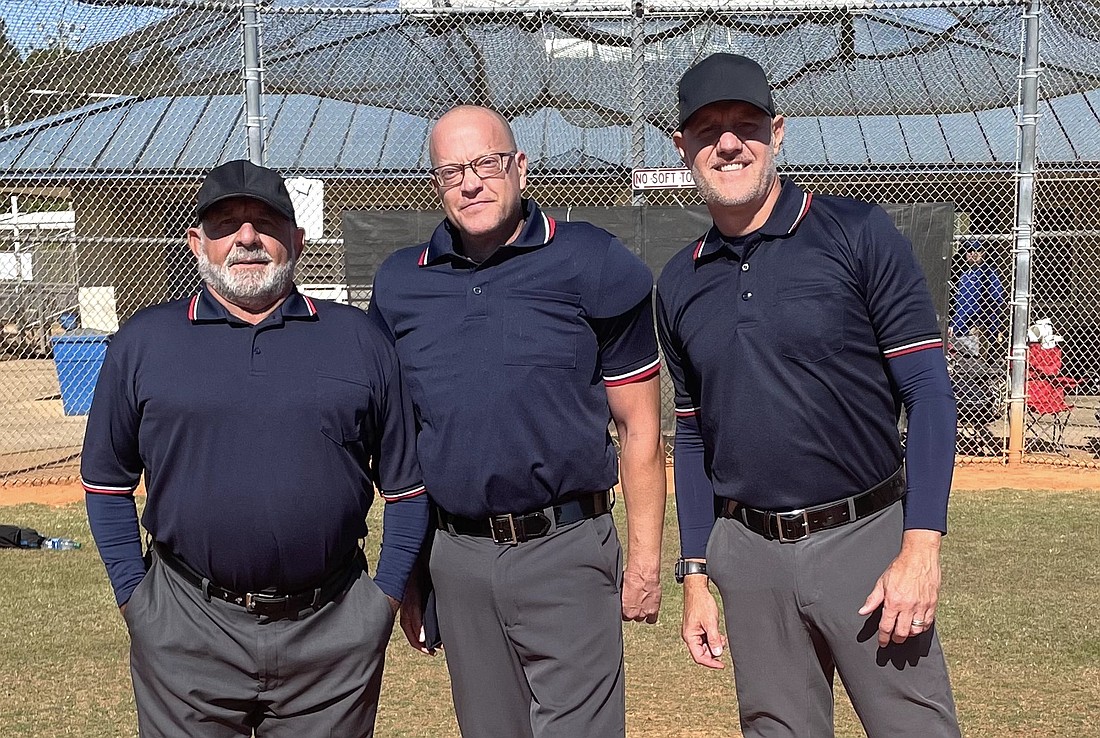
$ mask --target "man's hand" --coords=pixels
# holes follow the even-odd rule
[[[659,570],[659,566],[646,566],[644,571],[639,567],[635,567],[628,561],[623,577],[622,604],[622,620],[627,621],[635,621],[653,624],[657,622],[662,596]]]
[[[608,404],[619,436],[621,486],[626,505],[627,539],[627,563],[623,575],[622,620],[641,621],[652,624],[657,621],[661,598],[660,577],[661,546],[666,502],[664,445],[660,432],[660,384],[658,375],[641,382],[607,388]]]
[[[681,634],[691,657],[697,664],[713,669],[722,669],[726,666],[719,659],[725,651],[726,640],[720,631],[717,604],[709,589],[709,578],[703,574],[693,574],[685,577],[683,586],[684,592],[684,600],[682,630]]]
[[[435,650],[427,648],[423,624],[422,595],[422,586],[420,568],[415,568],[410,576],[406,586],[405,595],[399,606],[400,612],[400,626],[410,646],[424,654],[435,656]]]
[[[123,603],[123,604],[119,606],[120,616],[121,614],[124,618],[126,608],[128,603]]]
[[[901,551],[878,580],[858,613],[867,616],[882,606],[878,630],[878,643],[881,648],[892,642],[901,643],[910,637],[919,635],[931,628],[935,617],[941,578],[939,555],[942,533],[931,530],[909,530],[904,533]]]

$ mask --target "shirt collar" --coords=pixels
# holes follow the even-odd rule
[[[789,179],[781,178],[781,187],[779,196],[772,211],[767,220],[757,232],[762,235],[781,238],[793,234],[808,213],[813,193],[803,190]],[[697,260],[717,252],[726,244],[726,240],[714,225],[696,242],[693,252],[693,259]]]
[[[552,242],[556,228],[556,223],[554,219],[544,214],[533,200],[524,198],[522,202],[524,224],[517,238],[506,245],[510,248],[524,250],[540,247]],[[464,261],[469,261],[455,251],[455,244],[457,232],[453,224],[445,219],[435,230],[419,257],[417,262],[419,266],[429,266],[444,260],[458,259]]]
[[[187,315],[192,324],[218,322],[245,323],[233,315],[215,298],[204,284],[196,295],[192,296],[188,304]],[[314,301],[310,298],[299,293],[295,287],[287,297],[269,317],[277,316],[283,319],[316,319],[317,311]]]

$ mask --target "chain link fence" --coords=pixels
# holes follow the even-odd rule
[[[669,135],[675,124],[675,83],[688,66],[712,52],[733,51],[759,59],[775,84],[777,106],[788,119],[781,172],[816,192],[850,195],[898,207],[934,205],[934,216],[911,218],[908,226],[943,311],[959,408],[959,459],[1004,460],[1016,432],[1026,458],[1088,465],[1097,455],[1100,360],[1100,229],[1094,192],[1100,167],[1100,16],[1094,3],[946,2],[754,2],[710,4],[665,0],[607,3],[402,0],[323,8],[295,1],[148,0],[94,5],[71,1],[0,10],[7,26],[0,42],[0,195],[0,326],[0,483],[73,474],[105,337],[144,306],[193,293],[199,281],[183,236],[192,223],[195,192],[204,172],[226,159],[253,158],[286,174],[308,239],[297,280],[306,293],[367,306],[373,270],[390,250],[425,239],[440,215],[427,178],[427,136],[432,120],[458,103],[488,104],[509,118],[532,166],[528,193],[557,216],[606,223],[655,268],[709,224],[691,187],[652,189],[631,171],[679,168]],[[1027,113],[1031,49],[1042,56],[1035,116]],[[1019,339],[1040,318],[1051,319],[1051,337],[1027,345]],[[1025,405],[1025,424],[1015,431],[1009,421],[1013,398]],[[976,305],[984,315],[981,325],[965,326],[961,316]],[[1025,389],[1013,392],[1013,356],[1024,359],[1015,373]],[[1028,124],[1037,130],[1037,148],[1029,148]]]

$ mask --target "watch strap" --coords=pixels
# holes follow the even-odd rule
[[[675,573],[675,578],[678,583],[683,583],[685,576],[698,574],[707,575],[707,562],[686,560],[681,558],[676,562]]]

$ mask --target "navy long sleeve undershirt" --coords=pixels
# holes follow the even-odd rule
[[[134,494],[105,494],[88,492],[85,496],[87,511],[92,534],[105,567],[118,605],[124,605],[128,600],[146,573]]]

